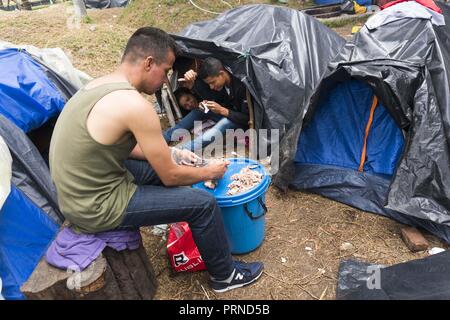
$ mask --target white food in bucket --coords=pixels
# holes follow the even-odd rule
[[[253,170],[259,166],[255,165],[250,165],[243,168],[240,172],[235,174],[231,176],[232,182],[228,186],[227,195],[235,195],[251,189],[257,185],[261,183],[263,176],[260,172]]]

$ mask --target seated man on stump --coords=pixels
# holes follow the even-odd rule
[[[93,234],[111,230],[128,230],[146,226],[187,221],[210,276],[210,285],[215,292],[222,292],[252,283],[261,276],[263,268],[262,262],[246,263],[233,260],[225,232],[221,212],[214,197],[205,191],[189,187],[201,181],[221,178],[227,169],[228,162],[214,162],[202,167],[188,166],[181,163],[194,163],[199,159],[193,153],[169,148],[163,137],[159,120],[153,105],[139,93],[154,94],[167,80],[167,73],[172,67],[177,50],[174,40],[165,32],[156,28],[144,27],[136,31],[128,41],[120,66],[111,74],[94,80],[78,91],[67,103],[56,123],[50,146],[50,171],[57,190],[58,204],[66,219],[73,225],[76,232]]]

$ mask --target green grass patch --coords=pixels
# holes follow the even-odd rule
[[[87,15],[82,18],[82,22],[86,24],[91,24],[95,21],[88,15]]]

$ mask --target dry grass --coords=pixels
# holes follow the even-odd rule
[[[400,237],[401,225],[389,219],[361,211],[319,196],[302,192],[289,191],[286,195],[279,194],[272,186],[267,194],[268,212],[266,218],[266,230],[265,239],[261,247],[249,254],[235,257],[247,261],[264,261],[265,271],[263,277],[254,285],[222,294],[216,294],[207,287],[206,272],[190,274],[174,274],[171,270],[165,254],[164,243],[161,238],[152,234],[149,228],[143,229],[146,248],[158,275],[159,287],[156,299],[253,299],[335,299],[335,294],[340,260],[350,258],[378,264],[391,265],[428,256],[426,252],[411,253]],[[446,245],[435,237],[425,234],[432,247],[437,246],[442,247]],[[350,243],[355,247],[345,252],[339,248],[345,241]],[[304,247],[310,247],[313,251],[307,251]]]
[[[129,26],[139,27],[148,25],[158,27],[173,33],[181,31],[186,26],[191,23],[211,19],[217,16],[216,14],[208,13],[200,10],[191,5],[187,0],[165,0],[161,1],[147,0],[135,0],[124,12],[120,20],[121,23]],[[213,0],[196,0],[195,3],[202,8],[210,11],[219,13],[236,6],[251,4],[280,4],[275,0],[258,1],[256,0],[230,0],[226,1],[230,6],[226,5],[223,1]],[[288,7],[299,9],[311,4],[311,2],[295,1],[289,1]]]
[[[28,44],[43,48],[60,47],[67,53],[76,67],[95,77],[111,71],[119,64],[124,46],[129,37],[135,29],[120,25],[116,23],[123,9],[110,9],[105,11],[97,10],[88,10],[91,22],[87,23],[81,22],[78,27],[72,20],[73,12],[72,7],[65,3],[30,12],[24,11],[0,12],[0,26],[1,34],[0,39],[18,44]]]
[[[401,225],[389,219],[367,213],[313,194],[290,191],[284,196],[271,187],[267,195],[268,212],[266,218],[266,229],[265,240],[260,248],[249,254],[236,257],[246,261],[261,260],[265,265],[265,272],[261,279],[252,286],[218,295],[208,289],[205,272],[190,274],[173,274],[169,266],[164,243],[160,237],[152,234],[149,228],[142,228],[145,247],[158,275],[159,287],[156,298],[161,299],[335,299],[338,266],[341,259],[354,258],[369,262],[391,265],[427,256],[425,252],[411,253],[402,242],[399,229]],[[145,1],[148,6],[143,6],[143,1],[136,0],[134,5],[127,9],[89,10],[90,23],[82,23],[79,28],[69,28],[67,22],[71,15],[66,3],[31,12],[0,12],[1,39],[17,43],[31,44],[40,47],[61,47],[68,53],[76,67],[94,76],[98,76],[113,70],[118,63],[124,44],[136,27],[151,23],[172,32],[179,30],[190,22],[210,18],[188,6],[186,1]],[[443,242],[430,235],[426,235],[432,246],[445,246]],[[347,251],[339,250],[343,242],[353,243],[354,249]],[[351,26],[337,30],[341,34],[348,36]],[[219,3],[205,0],[203,4]],[[304,247],[311,247],[313,251],[306,251]],[[239,1],[229,1],[234,5]],[[246,3],[256,1],[240,1]]]

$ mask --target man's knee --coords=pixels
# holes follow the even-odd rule
[[[215,224],[220,217],[220,210],[217,204],[217,202],[213,195],[204,190],[197,189],[193,189],[195,201],[195,206],[196,208],[193,213],[189,218],[189,222],[193,231],[199,228],[202,229],[206,228],[212,224]]]
[[[193,193],[194,191],[194,196],[197,200],[198,201],[197,205],[201,206],[203,208],[213,210],[217,206],[217,202],[214,196],[208,192],[204,190],[198,189],[192,189]]]

